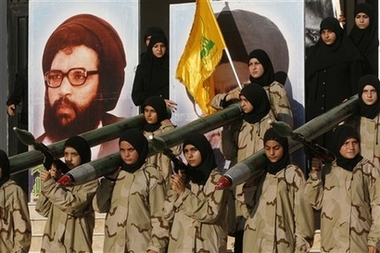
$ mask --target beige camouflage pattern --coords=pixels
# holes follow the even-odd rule
[[[147,162],[145,163],[151,164],[159,170],[165,181],[167,189],[169,187],[170,178],[173,170],[171,160],[167,156],[162,153],[158,153],[156,154],[151,156],[147,158]],[[153,134],[154,136],[167,132],[175,128],[176,126],[169,120],[165,120],[161,122],[161,124],[160,128],[156,130]],[[174,155],[177,156],[182,152],[181,147],[181,145],[178,145],[171,148],[171,149]],[[152,134],[151,132],[145,132],[144,130],[144,137],[149,138]]]
[[[29,252],[31,241],[31,223],[29,213],[27,198],[23,190],[12,180],[9,180],[0,187],[0,252],[8,253],[24,253]]]
[[[168,252],[173,253],[189,253],[193,252],[212,253],[223,253],[227,252],[227,226],[226,218],[227,190],[215,190],[215,185],[222,176],[215,168],[211,173],[205,185],[198,185],[190,182],[184,192],[179,195],[174,190],[169,190],[165,203],[164,211],[165,217],[172,222],[172,227],[170,233]]]
[[[360,132],[361,144],[360,142],[361,155],[366,158],[373,163],[375,167],[380,168],[380,137],[379,124],[380,117],[378,116],[373,119],[365,118],[367,117],[360,117]]]
[[[244,227],[243,252],[267,253],[272,252],[290,253],[297,252],[309,252],[313,242],[314,232],[314,219],[312,207],[306,199],[304,194],[305,180],[302,170],[298,167],[294,165],[288,165],[286,168],[281,170],[275,175],[264,173],[253,187],[243,188],[244,193],[237,198],[240,207],[245,218],[247,219]]]
[[[276,120],[285,122],[290,125],[293,130],[294,125],[292,109],[289,100],[286,90],[282,84],[276,81],[275,81],[268,86],[263,87],[266,92],[268,96],[269,101],[271,105],[271,110]],[[228,93],[221,93],[216,95],[211,102],[212,107],[218,110],[224,109],[221,105],[223,101],[227,94]],[[240,89],[238,87],[234,89]]]
[[[240,162],[255,153],[264,148],[263,140],[265,132],[271,127],[269,121],[273,121],[275,119],[271,111],[268,115],[267,115],[259,122],[252,124],[249,123],[244,120],[238,137],[238,147],[237,162]],[[236,208],[236,212],[235,216],[237,217],[235,222],[237,226],[233,227],[230,220],[229,223],[230,228],[227,230],[231,233],[236,230],[243,230],[244,228],[245,220],[240,212],[240,208]],[[236,186],[234,190],[235,197],[237,197],[243,193],[243,183]],[[231,210],[231,206],[228,208]],[[229,220],[231,219],[229,214]]]
[[[115,182],[103,178],[97,190],[93,203],[94,209],[101,213],[107,213],[105,223],[104,253],[123,253],[121,252],[136,253],[145,252],[148,250],[153,250],[159,253],[165,253],[167,247],[169,232],[169,228],[168,221],[163,218],[163,205],[165,197],[165,183],[159,171],[151,165],[145,165],[141,168],[133,173],[131,173],[121,170]]]
[[[66,252],[92,252],[92,239],[95,220],[95,214],[92,206],[92,202],[98,183],[97,179],[84,184],[70,187],[60,187],[52,178],[47,181],[43,182],[43,186],[35,207],[36,211],[47,219],[42,240],[41,252],[45,253]]]
[[[321,209],[321,252],[367,252],[367,246],[373,246],[380,250],[380,180],[380,169],[375,167],[367,159],[363,158],[355,167],[352,172],[345,170],[338,166],[335,161],[331,164],[326,164],[323,168],[323,174],[312,172],[307,182],[305,189],[306,196],[314,208],[318,210]],[[324,186],[321,178],[324,178]]]

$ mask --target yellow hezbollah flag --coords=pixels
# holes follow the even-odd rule
[[[183,53],[177,67],[176,74],[176,78],[185,85],[188,91],[193,97],[202,110],[206,115],[210,114],[214,111],[210,104],[211,100],[214,96],[214,86],[212,80],[207,80],[212,74],[219,63],[223,53],[223,50],[226,46],[222,35],[210,4],[208,0],[196,0],[196,11],[191,31]]]

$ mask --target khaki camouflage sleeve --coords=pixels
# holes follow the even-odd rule
[[[313,172],[309,174],[309,178],[306,183],[305,188],[304,190],[306,199],[307,199],[314,209],[318,210],[321,209],[322,205],[323,193],[323,187],[321,177],[321,173],[313,173]]]
[[[178,197],[178,194],[173,190],[171,189],[167,191],[166,197],[164,203],[164,218],[170,221],[174,218],[175,211],[174,204]]]
[[[238,213],[242,215],[244,218],[248,218],[253,207],[255,202],[254,198],[257,188],[257,184],[252,185],[248,186],[244,184],[240,191],[241,191],[242,194],[236,194],[236,199],[237,203],[236,204],[236,208],[238,209]]]
[[[211,106],[215,109],[217,110],[221,110],[224,109],[222,105],[224,100],[227,95],[227,93],[222,93],[215,95],[211,102]]]
[[[288,96],[285,89],[282,85],[278,83],[278,85],[271,86],[269,94],[270,94],[271,101],[277,120],[282,121],[286,123],[293,129],[294,126],[292,109],[289,100]]]
[[[149,202],[151,218],[152,231],[151,235],[151,239],[148,245],[148,250],[153,250],[157,252],[165,252],[168,244],[169,238],[169,224],[168,220],[164,218],[163,210],[165,197],[165,184],[163,178],[161,176],[156,179],[151,177],[150,180]]]
[[[206,183],[204,192],[205,194],[204,198],[199,197],[188,189],[186,189],[184,193],[180,194],[177,202],[181,200],[182,204],[180,207],[187,216],[192,218],[200,222],[212,223],[216,221],[221,213],[220,210],[226,208],[226,202],[227,194],[226,190],[215,190],[215,185],[217,180],[211,178],[213,177],[210,173],[210,177]]]
[[[83,213],[92,202],[94,196],[97,188],[98,183],[97,179],[84,184],[70,188],[63,188],[57,185],[54,181],[49,180],[43,184],[42,193],[57,207],[64,212],[75,217],[85,215]],[[77,187],[77,190],[74,190],[74,187]]]
[[[109,210],[111,205],[111,201],[113,190],[115,183],[114,181],[109,180],[105,178],[102,178],[100,183],[96,190],[96,192],[93,201],[93,206],[94,210],[100,213],[107,213]]]
[[[14,243],[12,253],[20,252],[24,253],[29,252],[30,247],[31,243],[31,223],[29,215],[29,211],[26,197],[22,189],[18,188],[17,191],[17,200],[14,204],[14,209],[12,215],[14,226],[14,237],[13,239]]]
[[[302,175],[300,168],[298,173],[295,175],[294,184],[297,188],[296,187],[295,192],[294,212],[295,220],[296,252],[307,252],[311,249],[314,237],[315,230],[313,210],[312,207],[305,197],[305,187],[306,183]]]
[[[372,225],[370,231],[368,235],[368,240],[367,245],[376,247],[379,252],[380,250],[380,177],[377,177],[372,183],[371,181],[370,190],[371,205]]]
[[[37,200],[35,208],[36,212],[45,217],[48,217],[49,212],[50,212],[52,202],[51,204],[51,202],[41,191]],[[54,181],[53,179],[50,180]]]

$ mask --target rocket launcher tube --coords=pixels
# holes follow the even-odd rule
[[[144,123],[144,118],[143,114],[139,114],[139,115],[118,121],[118,122],[108,125],[104,126],[101,128],[90,131],[80,134],[88,143],[90,147],[95,146],[107,141],[118,138],[123,131],[130,128],[141,127]],[[14,156],[9,157],[10,165],[10,169],[11,175],[24,171],[34,166],[42,164],[44,157],[39,151],[31,150]],[[63,146],[66,139],[46,146],[56,157],[63,157]]]
[[[205,133],[217,128],[222,127],[223,125],[237,121],[241,119],[242,111],[239,103],[236,103],[218,112],[193,121],[183,126],[175,128],[169,131],[153,137],[154,138],[148,140],[149,144],[149,151],[148,156],[162,152],[167,148],[171,148],[182,143],[186,134],[197,133]],[[90,162],[91,168],[89,171],[87,166],[81,165],[69,171],[69,173],[73,178],[72,183],[73,185],[82,184],[113,172],[121,164],[121,160],[119,152],[117,152],[106,157]]]
[[[314,139],[334,128],[341,122],[359,112],[359,101],[357,95],[354,95],[346,101],[323,114],[311,120],[295,130],[294,132],[300,134],[307,139]],[[256,175],[257,171],[264,169],[265,164],[262,159],[263,157],[264,151],[263,149],[233,166],[228,170],[218,182],[215,189],[224,189],[238,185],[253,176]],[[302,143],[292,140],[289,143],[289,153],[292,153],[296,150],[302,147]],[[229,184],[225,182],[232,182]]]

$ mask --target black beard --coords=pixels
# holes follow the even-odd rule
[[[77,105],[68,99],[69,98],[64,97],[54,102],[52,108],[46,100],[45,103],[44,117],[43,124],[45,129],[46,135],[49,138],[54,142],[74,136],[88,131],[93,130],[98,126],[104,112],[101,101],[98,99],[94,99],[89,106],[85,111],[79,112]],[[64,103],[72,107],[75,112],[76,116],[73,121],[69,122],[65,125],[62,125],[59,118],[56,113],[58,106],[63,103]]]

